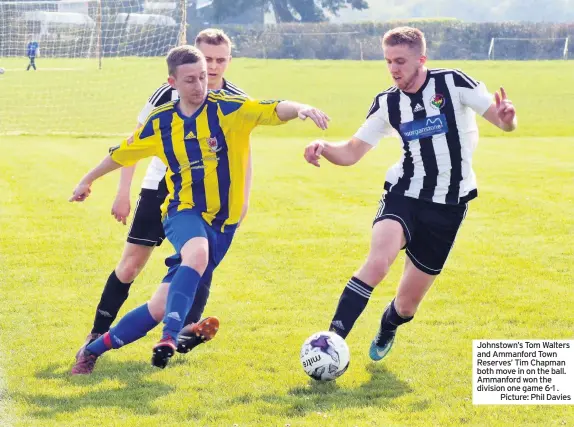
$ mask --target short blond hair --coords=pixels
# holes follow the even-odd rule
[[[426,55],[426,40],[423,32],[417,28],[404,26],[394,28],[388,31],[384,34],[382,43],[384,48],[386,46],[391,47],[399,45],[406,45],[410,48],[419,50],[422,55]]]
[[[175,75],[176,69],[178,66],[186,64],[193,64],[198,62],[204,59],[204,55],[197,47],[189,45],[184,45],[175,47],[170,50],[166,58],[168,69],[169,75]]]
[[[195,41],[195,46],[197,46],[201,43],[204,43],[217,46],[222,44],[226,44],[230,47],[232,47],[232,43],[229,37],[223,30],[212,28],[207,29],[203,30],[196,36]]]

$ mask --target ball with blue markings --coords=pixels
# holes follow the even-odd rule
[[[330,381],[339,377],[347,370],[350,360],[350,353],[347,344],[343,338],[333,332],[327,331],[322,331],[311,335],[304,343],[301,349],[300,358],[304,371],[312,378],[318,381]]]

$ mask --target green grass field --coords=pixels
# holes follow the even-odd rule
[[[38,60],[39,73],[20,71],[26,60],[0,60],[7,72],[0,79],[0,287],[3,301],[0,305],[0,426],[218,426],[574,426],[573,406],[472,406],[472,339],[573,339],[574,140],[574,62],[507,63],[500,62],[434,63],[430,65],[459,67],[494,88],[503,83],[518,109],[520,130],[507,136],[481,122],[482,138],[474,161],[481,196],[473,202],[446,268],[426,298],[413,322],[401,329],[393,352],[381,363],[373,364],[366,353],[385,305],[391,299],[402,270],[403,255],[377,290],[349,338],[351,368],[336,383],[318,384],[305,377],[297,355],[305,337],[327,327],[343,286],[367,254],[371,223],[381,193],[386,168],[400,156],[400,143],[386,139],[355,168],[311,167],[302,160],[303,147],[313,138],[341,139],[352,134],[361,123],[374,95],[390,84],[383,63],[235,60],[228,77],[255,96],[294,99],[322,106],[332,117],[332,129],[323,134],[306,122],[257,131],[253,144],[255,175],[250,214],[215,277],[206,314],[219,316],[223,325],[216,339],[184,356],[177,356],[164,372],[150,366],[151,345],[159,338],[159,328],[137,343],[104,355],[89,378],[69,376],[76,350],[88,333],[103,284],[119,258],[128,228],[113,221],[110,210],[117,183],[117,172],[95,184],[91,198],[84,205],[66,202],[78,179],[120,140],[105,134],[128,134],[146,97],[164,78],[162,59],[109,61],[99,73],[89,61]],[[146,301],[165,272],[162,259],[172,251],[169,244],[162,245],[134,285],[122,314]],[[101,135],[97,137],[53,136],[61,131]],[[145,169],[142,165],[134,182],[133,200]]]

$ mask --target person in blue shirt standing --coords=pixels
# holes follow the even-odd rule
[[[35,70],[36,70],[35,60],[38,55],[39,57],[39,44],[31,35],[29,39],[30,40],[27,46],[27,55],[30,61],[26,69],[28,72],[31,67]]]

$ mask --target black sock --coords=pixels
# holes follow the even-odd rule
[[[414,316],[406,317],[400,316],[396,310],[395,305],[395,300],[394,298],[387,307],[384,312],[381,319],[380,334],[379,341],[383,341],[391,336],[395,335],[396,331],[399,326],[412,320]]]
[[[361,314],[369,301],[373,288],[369,286],[357,278],[353,276],[347,284],[341,296],[334,316],[330,325],[330,331],[334,332],[344,338],[349,334],[355,322]]]
[[[96,312],[92,333],[97,333],[102,334],[108,331],[112,323],[114,322],[121,307],[125,301],[127,299],[130,287],[133,282],[125,284],[118,279],[115,270],[110,274],[105,286]]]
[[[198,286],[191,309],[188,313],[185,320],[184,325],[187,325],[192,323],[196,323],[200,320],[206,305],[209,296],[211,283],[212,279],[212,273],[205,273],[202,277]]]

